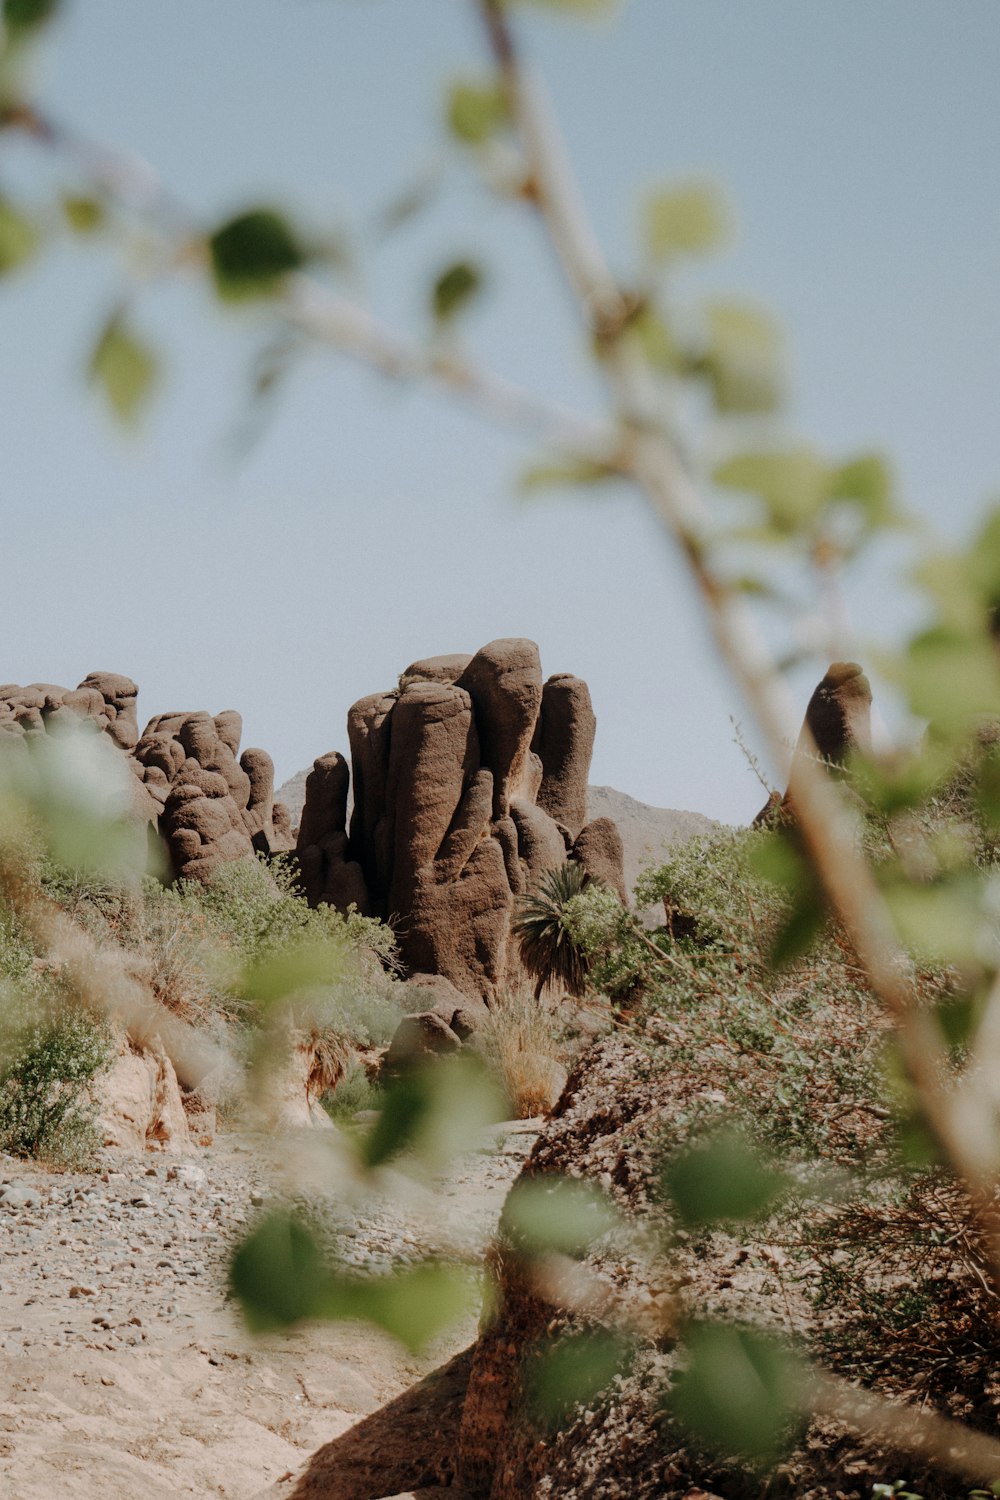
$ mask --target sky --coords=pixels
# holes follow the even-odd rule
[[[746,822],[764,797],[732,734],[747,712],[716,661],[683,570],[640,499],[623,491],[525,502],[516,482],[534,447],[433,392],[394,387],[327,351],[295,369],[256,442],[237,455],[250,367],[266,331],[260,312],[222,309],[196,279],[133,287],[134,322],[162,353],[164,384],[139,434],[122,435],[82,380],[90,346],[130,273],[108,244],[61,243],[0,286],[0,393],[3,513],[0,679],[75,684],[92,670],[124,671],[140,684],[140,720],[169,709],[240,709],[245,740],[272,753],[279,781],[346,742],[346,710],[357,697],[391,687],[409,661],[519,635],[538,641],[545,673],[572,671],[588,680],[599,723],[591,778],[651,803]],[[966,535],[1000,485],[1000,196],[997,163],[1000,9],[993,0],[754,0],[625,0],[613,20],[580,25],[521,6],[516,16],[525,47],[549,84],[588,207],[616,271],[634,275],[642,196],[661,183],[708,177],[726,194],[738,230],[726,252],[679,275],[677,298],[736,292],[770,308],[787,334],[792,382],[784,429],[838,458],[874,448],[890,457],[903,501],[947,542]],[[471,357],[551,400],[597,413],[601,397],[567,296],[532,215],[484,197],[446,142],[441,103],[448,80],[483,69],[481,39],[468,0],[73,0],[37,58],[38,93],[52,112],[88,136],[142,156],[206,227],[258,203],[278,206],[317,230],[347,233],[363,253],[363,295],[382,319],[409,336],[425,336],[428,285],[457,256],[486,265],[488,289],[461,334]],[[848,591],[855,655],[914,617],[893,549],[873,559]],[[33,150],[0,139],[0,187],[29,199],[74,179]],[[371,230],[388,201],[443,163],[448,184],[427,214],[382,241]],[[818,659],[792,680],[803,707],[826,662]]]

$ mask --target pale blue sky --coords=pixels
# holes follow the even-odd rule
[[[282,778],[345,742],[345,711],[357,696],[389,685],[414,656],[476,647],[501,634],[538,639],[546,672],[573,670],[589,680],[600,724],[592,776],[647,800],[741,821],[759,806],[761,791],[732,742],[728,716],[743,709],[712,659],[683,578],[638,502],[627,497],[519,505],[513,480],[530,450],[435,396],[392,389],[330,356],[315,356],[295,375],[263,440],[238,467],[227,456],[248,361],[261,336],[254,316],[218,313],[201,288],[151,288],[138,303],[137,320],[164,352],[167,382],[141,438],[123,441],[80,384],[87,349],[119,286],[119,267],[105,250],[67,248],[0,286],[0,398],[5,506],[0,679],[76,682],[92,669],[124,670],[141,684],[140,715],[177,707],[241,710],[248,742],[270,749]],[[679,292],[738,291],[771,306],[789,335],[794,381],[789,427],[838,456],[875,445],[893,458],[904,499],[947,534],[963,533],[1000,483],[1000,198],[997,163],[1000,9],[995,0],[626,0],[615,23],[580,26],[524,14],[524,36],[551,85],[589,205],[616,267],[630,272],[640,191],[659,181],[707,173],[726,190],[740,230],[731,251],[683,277]],[[440,98],[445,80],[479,65],[479,37],[464,0],[76,0],[41,57],[39,89],[54,111],[92,136],[136,149],[208,224],[259,200],[283,205],[317,225],[362,224],[441,150]],[[531,219],[483,200],[460,175],[438,209],[369,263],[367,286],[374,308],[399,327],[421,330],[427,282],[456,251],[491,263],[490,293],[468,323],[468,344],[496,369],[566,403],[597,400],[565,297]],[[901,619],[895,577],[870,566],[851,606],[862,635]],[[35,191],[43,177],[37,156],[0,141],[0,183]]]

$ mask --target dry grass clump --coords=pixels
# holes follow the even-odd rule
[[[929,1404],[972,1426],[995,1432],[1000,1415],[1000,1304],[990,1283],[984,1250],[974,1228],[968,1196],[940,1169],[914,1178],[907,1188],[879,1201],[855,1201],[832,1213],[803,1237],[803,1243],[818,1270],[813,1297],[819,1318],[818,1349],[831,1367],[866,1385],[875,1384],[919,1405]]]
[[[503,991],[480,1032],[484,1052],[509,1100],[515,1118],[529,1118],[546,1113],[553,1107],[566,1081],[565,1049],[560,1040],[560,1025],[549,1007],[543,1001],[536,1001],[528,987]]]

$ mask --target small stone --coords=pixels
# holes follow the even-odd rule
[[[167,1181],[176,1181],[182,1186],[192,1190],[207,1186],[207,1175],[203,1169],[194,1163],[182,1162],[167,1168]]]
[[[70,1287],[68,1294],[70,1298],[74,1298],[87,1297],[96,1295],[96,1288],[82,1285],[76,1284]]]
[[[0,1203],[11,1209],[27,1208],[39,1206],[41,1201],[40,1196],[36,1191],[26,1186],[17,1184],[4,1188],[0,1195]]]

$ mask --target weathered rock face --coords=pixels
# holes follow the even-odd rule
[[[832,664],[812,695],[806,711],[805,722],[821,758],[834,765],[842,765],[851,751],[869,751],[871,743],[870,716],[872,697],[870,684],[860,665],[852,662],[837,662]]]
[[[591,878],[608,886],[616,892],[623,904],[627,904],[627,894],[624,877],[624,844],[620,833],[614,822],[606,817],[600,817],[585,825],[574,842],[571,856],[580,863]]]
[[[151,1148],[183,1152],[191,1143],[188,1120],[175,1070],[162,1046],[155,1039],[142,1049],[121,1037],[118,1054],[108,1070],[99,1077],[95,1085],[96,1124],[103,1145],[138,1151]]]
[[[75,690],[39,683],[23,687],[14,684],[0,685],[0,738],[18,740],[49,732],[68,717],[84,721],[106,736],[125,756],[135,778],[132,801],[135,816],[159,829],[167,845],[174,875],[205,880],[222,862],[292,849],[291,828],[274,824],[274,769],[270,757],[262,750],[249,749],[238,760],[243,721],[233,709],[212,717],[206,713],[172,713],[157,715],[139,735],[136,707],[138,690],[132,679],[113,673],[93,672]]]
[[[345,834],[348,785],[346,761],[335,755],[318,759],[309,778],[297,849],[309,898],[345,907],[350,901],[395,923],[403,962],[411,972],[445,976],[465,995],[489,1002],[520,969],[509,938],[514,899],[545,871],[565,860],[586,821],[587,778],[596,724],[585,683],[562,675],[543,682],[537,646],[526,639],[505,639],[490,643],[473,656],[457,655],[418,660],[405,669],[396,692],[371,695],[355,704],[347,717],[355,783],[350,835]],[[620,861],[615,867],[612,831],[598,829],[580,848],[593,861],[595,878],[608,878],[624,898]]]
[[[793,758],[788,787],[783,798],[774,792],[753,821],[758,825],[766,825],[794,815],[794,786],[797,767],[804,757],[816,755],[830,767],[842,768],[852,752],[868,752],[872,746],[870,721],[872,698],[870,684],[860,665],[853,662],[834,662],[811,696]]]
[[[543,766],[543,776],[537,799],[539,805],[556,822],[569,831],[570,839],[576,839],[587,819],[587,787],[596,727],[589,691],[585,682],[568,673],[550,677],[545,686],[534,746]]]

